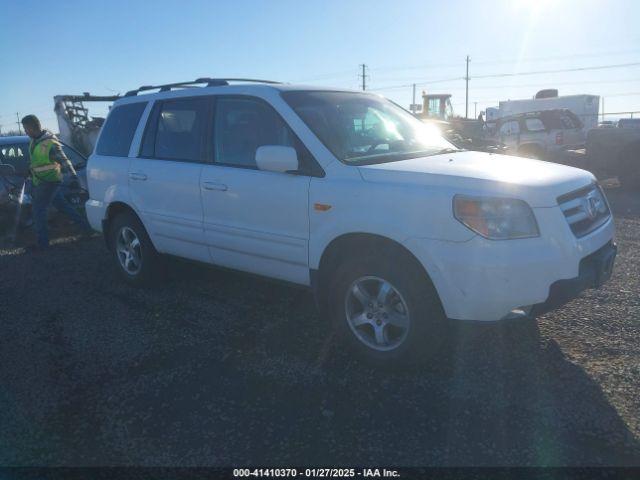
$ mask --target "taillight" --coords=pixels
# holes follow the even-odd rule
[[[564,140],[563,137],[563,132],[558,132],[556,135],[555,141],[556,145],[562,145]]]

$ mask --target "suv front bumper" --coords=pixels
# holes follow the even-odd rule
[[[579,268],[579,275],[575,278],[556,281],[550,286],[548,299],[545,302],[534,305],[530,313],[531,316],[537,316],[558,308],[575,298],[583,291],[587,289],[599,287],[609,280],[612,274],[614,264],[617,253],[617,245],[613,242],[609,242],[597,251],[589,255],[581,260]]]
[[[457,242],[422,238],[409,239],[403,243],[422,264],[429,275],[438,293],[447,317],[458,320],[494,321],[528,315],[535,306],[538,314],[559,306],[582,291],[606,280],[606,274],[596,272],[596,265],[601,264],[608,251],[610,261],[615,254],[613,218],[609,218],[603,225],[583,237],[577,238],[572,232],[559,206],[535,209],[542,237],[517,240],[493,241],[476,236],[466,241]]]

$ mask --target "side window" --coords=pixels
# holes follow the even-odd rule
[[[526,127],[529,132],[534,132],[545,131],[545,127],[541,119],[537,118],[527,118],[526,117],[525,122]]]
[[[428,116],[440,117],[440,99],[438,98],[431,98],[428,102],[428,113],[427,111]]]
[[[0,154],[1,152],[0,162],[12,165],[15,169],[17,175],[25,175],[29,172],[29,167],[28,144],[21,145],[4,145],[0,147]]]
[[[214,129],[215,159],[216,163],[252,168],[256,168],[255,154],[258,147],[266,145],[276,145],[297,147],[297,141],[295,135],[274,110],[263,102],[249,98],[227,98],[221,97],[216,100],[216,105]]]
[[[563,127],[568,129],[581,128],[582,126],[580,121],[578,117],[574,114],[570,112],[567,112],[560,115],[561,120]]]
[[[126,157],[128,156],[131,143],[141,116],[147,103],[145,102],[139,102],[115,107],[110,113],[102,130],[98,144],[95,151],[100,155]]]
[[[507,136],[512,135],[517,135],[519,132],[519,125],[517,121],[509,121],[505,123],[500,127],[500,134],[503,135]]]
[[[190,161],[198,162],[203,161],[202,151],[204,128],[206,123],[207,107],[207,99],[203,97],[179,99],[162,102],[157,119],[157,124],[155,130],[155,138],[153,142],[153,157],[162,159]]]

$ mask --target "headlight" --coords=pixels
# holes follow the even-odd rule
[[[521,200],[504,198],[478,197],[469,197],[461,195],[455,195],[453,205],[455,218],[471,230],[488,239],[497,240],[526,238],[539,236],[538,226],[533,212],[527,203]]]

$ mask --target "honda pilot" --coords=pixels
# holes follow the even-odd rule
[[[560,306],[586,288],[600,287],[611,275],[616,252],[613,217],[604,194],[591,172],[526,158],[459,150],[432,128],[382,96],[369,93],[264,82],[206,79],[134,90],[114,103],[88,163],[89,198],[85,208],[93,228],[103,232],[122,280],[137,286],[157,279],[163,256],[172,255],[312,287],[327,331],[369,360],[389,363],[433,356],[447,339],[448,325],[455,321],[516,322]],[[291,328],[303,328],[291,317]]]

